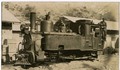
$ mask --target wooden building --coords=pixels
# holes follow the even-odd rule
[[[2,24],[2,31],[1,29],[2,33],[2,37],[1,35],[2,43],[1,42],[2,47],[2,55],[5,56],[6,54],[10,57],[12,57],[16,52],[17,46],[19,42],[20,42],[22,38],[18,35],[20,35],[20,29],[21,21],[16,18],[13,14],[3,7],[2,8],[2,17],[1,22],[2,20],[1,26]],[[1,57],[5,60],[3,61],[9,61],[11,60],[5,57]],[[6,49],[7,48],[9,49]]]

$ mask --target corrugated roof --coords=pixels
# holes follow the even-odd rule
[[[65,18],[73,22],[76,22],[78,20],[93,20],[94,23],[97,24],[102,20],[92,19],[84,18],[74,17],[66,16],[62,16]],[[118,25],[119,27],[118,22],[109,21],[105,21],[107,24],[107,30],[119,30],[119,28]]]
[[[107,24],[107,30],[119,30],[119,25],[118,24],[120,23],[116,22],[110,21],[105,21]],[[102,20],[93,20],[94,23],[97,24]]]
[[[9,22],[20,22],[20,20],[19,20],[11,13],[6,9],[3,7],[2,10],[2,21]]]

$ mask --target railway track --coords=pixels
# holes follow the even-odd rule
[[[100,55],[100,57],[98,57],[98,60],[100,61],[94,60],[96,61],[92,61],[86,60],[88,61],[84,60],[78,60],[67,62],[49,62],[38,64],[37,66],[33,66],[28,69],[24,69],[19,66],[14,66],[11,64],[7,65],[3,65],[1,66],[2,70],[118,70],[119,65],[118,67],[119,62],[118,64],[118,62],[119,56],[117,55],[105,56],[107,55]]]

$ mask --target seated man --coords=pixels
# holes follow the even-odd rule
[[[66,32],[66,27],[65,23],[61,20],[61,23],[59,27],[60,27],[60,32]]]
[[[66,26],[64,22],[61,20],[63,19],[59,19],[55,24],[54,26],[55,30],[55,31],[60,32],[66,32]]]

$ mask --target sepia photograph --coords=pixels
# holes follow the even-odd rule
[[[8,2],[5,1],[1,2],[1,70],[119,70],[119,16],[119,2],[48,2],[39,2],[41,1],[35,2],[36,1],[28,2],[16,2]]]

